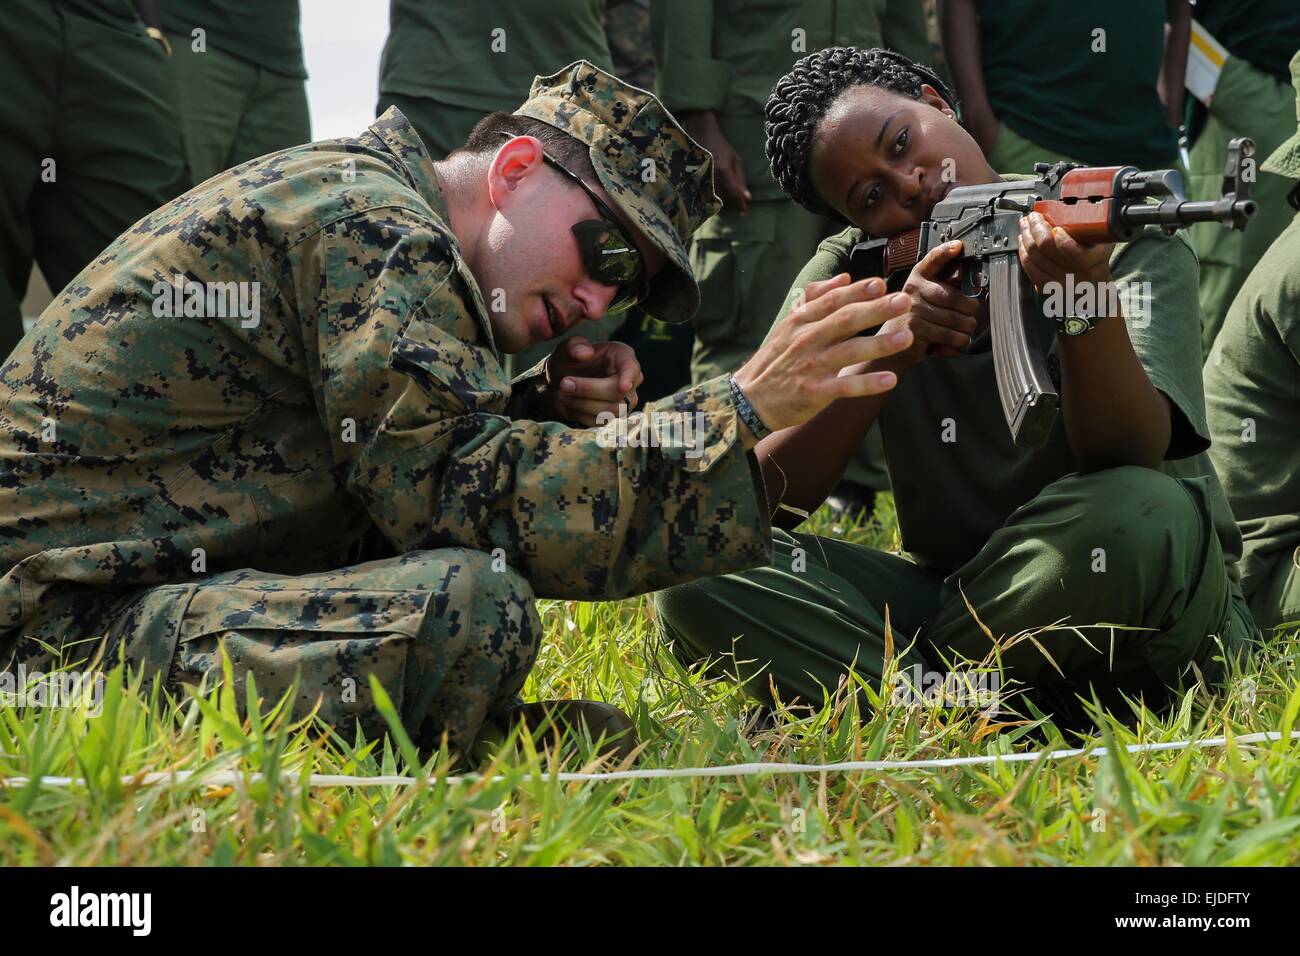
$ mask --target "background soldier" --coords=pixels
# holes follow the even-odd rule
[[[1287,63],[1300,47],[1300,5],[1292,0],[1198,0],[1195,9],[1196,20],[1229,51],[1208,109],[1194,97],[1189,97],[1188,135],[1194,144],[1190,152],[1187,196],[1194,201],[1219,197],[1228,142],[1234,137],[1247,136],[1254,140],[1257,161],[1269,156],[1297,128],[1291,119],[1294,103]],[[1259,208],[1246,230],[1226,230],[1213,222],[1193,225],[1188,232],[1200,262],[1200,299],[1204,315],[1203,352],[1207,355],[1241,284],[1292,218],[1293,211],[1285,199],[1292,184],[1281,176],[1258,176],[1251,193]]]
[[[194,182],[201,182],[216,173],[264,154],[311,139],[298,0],[167,0],[162,9],[162,20],[171,50],[170,65],[180,105],[187,154]]]
[[[1300,444],[1297,440],[1297,425],[1300,421],[1300,221],[1293,213],[1300,205],[1300,132],[1296,132],[1260,165],[1260,182],[1277,179],[1289,185],[1292,222],[1264,254],[1241,287],[1216,338],[1204,370],[1207,411],[1213,439],[1210,454],[1220,475],[1243,537],[1242,588],[1257,622],[1265,630],[1300,621]],[[1296,117],[1300,122],[1300,56],[1298,52],[1289,63],[1296,96]],[[1276,183],[1268,183],[1270,193],[1276,193]]]
[[[129,0],[11,0],[0,19],[0,137],[5,146],[0,151],[0,360],[22,337],[21,304],[35,262],[56,293],[129,224],[188,188],[188,179],[180,131],[162,44],[151,36]]]

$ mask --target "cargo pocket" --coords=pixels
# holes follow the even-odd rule
[[[174,693],[186,684],[211,684],[221,678],[221,648],[230,657],[242,717],[247,674],[253,674],[264,713],[298,683],[292,714],[298,719],[315,710],[320,719],[350,739],[356,722],[370,739],[381,736],[388,727],[376,708],[368,677],[373,674],[384,688],[406,727],[417,726],[422,716],[409,712],[423,685],[438,677],[461,652],[465,637],[445,632],[431,647],[418,639],[437,591],[372,589],[347,586],[348,570],[312,577],[311,582],[248,571],[221,576],[225,580],[196,587],[179,620],[175,661],[167,682]]]

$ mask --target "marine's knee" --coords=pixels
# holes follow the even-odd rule
[[[490,626],[503,633],[516,634],[526,642],[535,645],[541,636],[542,626],[536,603],[536,597],[528,578],[509,565],[500,551],[495,552],[461,549],[453,561],[470,583],[470,597],[473,605],[472,618]]]

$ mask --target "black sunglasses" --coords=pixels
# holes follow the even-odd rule
[[[543,151],[543,158],[546,163],[577,184],[592,200],[603,219],[581,221],[571,226],[586,270],[592,279],[603,284],[616,286],[618,291],[606,311],[612,313],[624,311],[645,300],[649,291],[643,258],[611,210],[581,178]],[[502,136],[513,138],[513,134],[502,132]]]

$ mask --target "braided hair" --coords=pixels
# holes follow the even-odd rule
[[[946,85],[933,71],[892,50],[877,48],[834,47],[820,50],[797,61],[791,71],[778,81],[765,105],[765,151],[772,176],[789,196],[809,211],[844,221],[842,217],[818,198],[812,185],[810,164],[812,148],[819,125],[832,105],[845,90],[857,86],[876,86],[913,99],[921,99],[923,84],[929,84],[956,110],[958,102]]]

